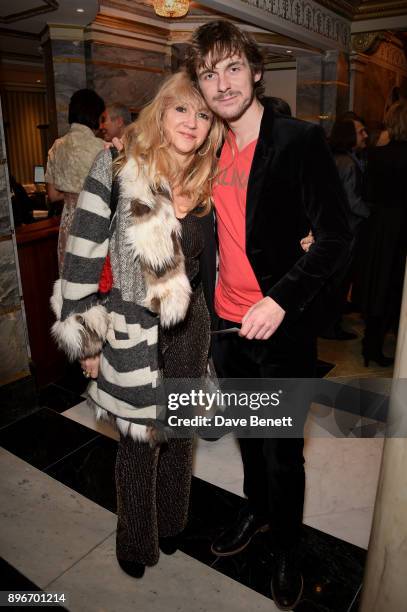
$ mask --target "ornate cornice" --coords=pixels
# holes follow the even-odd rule
[[[407,61],[402,42],[390,32],[371,32],[369,33],[360,33],[352,35],[352,50],[359,54],[363,54],[376,63],[388,66],[403,71],[407,73]]]
[[[353,21],[389,17],[407,14],[407,0],[387,0],[380,2],[373,0],[318,0],[319,4],[344,17]]]
[[[158,36],[166,39],[169,35],[169,30],[159,25],[152,25],[144,23],[143,22],[120,17],[107,15],[103,13],[98,13],[95,19],[90,26],[103,26],[108,28],[146,35]]]
[[[59,2],[56,0],[38,0],[42,3],[38,7],[34,7],[30,9],[23,11],[11,13],[0,17],[0,22],[5,24],[12,23],[33,17],[37,15],[54,11],[59,8]]]
[[[7,28],[0,27],[0,36],[1,36],[26,39],[35,40],[39,40],[40,36],[38,34],[30,32],[26,32],[24,31]]]
[[[329,11],[324,10],[320,3],[317,3],[312,0],[240,0],[246,4],[252,6],[292,23],[301,26],[310,31],[340,43],[343,47],[348,48],[350,44],[350,23],[345,19],[340,16]]]
[[[403,44],[392,32],[380,31],[372,31],[374,32],[357,33],[352,35],[351,38],[352,50],[359,53],[371,54],[375,53],[381,44],[381,43],[386,42],[398,49],[399,51],[403,52]]]
[[[359,33],[352,35],[351,40],[352,46],[352,50],[359,53],[373,53],[377,49],[383,39],[384,41],[385,39],[384,33],[380,32],[368,32],[364,33]]]

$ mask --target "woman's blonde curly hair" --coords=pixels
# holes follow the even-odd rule
[[[154,98],[141,112],[137,120],[128,126],[123,139],[124,148],[114,164],[115,174],[119,174],[127,159],[132,157],[144,168],[153,186],[159,187],[163,180],[169,183],[172,189],[177,188],[182,195],[190,199],[194,203],[191,210],[200,215],[206,214],[212,206],[211,194],[213,182],[217,173],[217,154],[223,142],[225,129],[223,122],[210,112],[202,95],[186,73],[182,71],[169,77],[161,86]],[[204,110],[210,113],[212,123],[207,137],[199,149],[193,153],[186,167],[181,167],[172,154],[163,129],[163,118],[166,110],[173,104],[190,103],[199,110]]]

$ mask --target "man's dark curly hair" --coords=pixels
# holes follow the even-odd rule
[[[185,56],[185,66],[192,80],[198,82],[197,72],[202,68],[212,70],[218,62],[234,55],[243,55],[247,58],[253,77],[260,72],[261,76],[260,81],[253,83],[257,97],[262,97],[264,90],[263,76],[264,70],[264,57],[256,42],[247,34],[232,23],[225,20],[218,20],[209,22],[201,26],[194,32]]]

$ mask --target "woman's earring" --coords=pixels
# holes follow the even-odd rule
[[[208,141],[208,145],[205,151],[199,151],[198,149],[198,155],[203,157],[207,155],[208,154],[210,149],[212,145],[210,138]]]

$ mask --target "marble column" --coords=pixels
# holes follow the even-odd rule
[[[20,298],[21,292],[16,244],[10,202],[10,194],[3,124],[3,119],[0,99],[0,339],[0,386],[29,375],[28,352],[28,336],[23,311],[23,304]]]
[[[297,117],[307,121],[321,124],[328,134],[335,119],[348,109],[349,99],[349,66],[348,57],[345,53],[335,50],[330,50],[321,55],[297,57]]]
[[[364,580],[360,612],[406,611],[407,592],[407,437],[388,437],[385,441],[380,475]],[[401,317],[398,338],[393,388],[388,419],[390,423],[398,423],[398,431],[405,430],[405,423],[407,415],[407,394],[405,390],[407,375],[407,268],[406,270]],[[393,430],[392,435],[396,436],[397,432]]]
[[[46,75],[50,128],[53,139],[66,133],[69,129],[68,118],[68,112],[69,100],[74,92],[87,86],[86,80],[84,32],[82,27],[74,26],[49,26],[43,37],[42,42]]]
[[[109,41],[103,42],[99,40],[87,40],[85,45],[87,86],[97,91],[107,104],[119,102],[129,107],[131,111],[136,112],[152,99],[165,75],[171,71],[169,65],[172,59],[165,53],[161,53],[149,48],[144,49],[119,46]]]
[[[369,64],[369,60],[365,55],[355,52],[350,55],[350,93],[349,108],[359,115],[363,115],[364,91],[364,77],[367,65]]]

